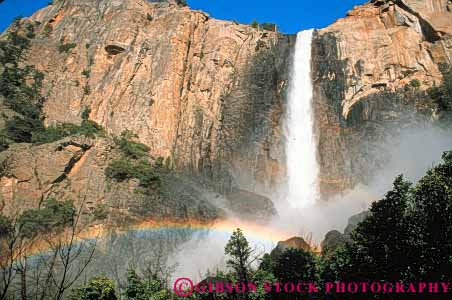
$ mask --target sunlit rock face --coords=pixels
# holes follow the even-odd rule
[[[174,168],[211,179],[222,193],[237,187],[265,192],[283,177],[281,131],[279,125],[282,113],[283,92],[287,83],[287,71],[291,46],[291,38],[282,34],[254,29],[247,25],[236,25],[231,22],[212,19],[205,13],[177,5],[175,1],[147,1],[143,0],[109,1],[82,0],[51,5],[32,16],[31,20],[41,22],[38,32],[50,27],[51,33],[40,34],[33,44],[28,61],[44,71],[47,100],[44,107],[47,124],[58,122],[80,122],[80,115],[85,106],[92,107],[90,118],[105,127],[109,133],[119,134],[127,128],[139,135],[140,141],[151,147],[151,156],[168,158]],[[69,53],[59,53],[58,46],[63,43],[76,43]]]
[[[451,63],[452,53],[452,16],[450,1],[446,0],[429,1],[401,0],[399,1],[375,1],[355,8],[349,12],[347,16],[328,27],[316,32],[313,43],[313,73],[317,128],[319,140],[318,156],[321,167],[321,188],[324,195],[333,194],[367,180],[385,163],[387,151],[382,144],[385,137],[395,134],[402,128],[429,123],[436,112],[425,94],[427,88],[441,81],[440,64]],[[420,83],[419,89],[410,87],[412,82]]]

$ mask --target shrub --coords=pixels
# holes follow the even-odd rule
[[[0,239],[3,239],[8,237],[12,234],[14,230],[12,222],[6,217],[1,215],[0,216]]]
[[[18,217],[18,222],[21,234],[26,237],[30,238],[40,234],[44,234],[52,232],[59,232],[68,226],[72,225],[73,223],[76,211],[71,201],[60,202],[52,198],[50,198],[43,203],[43,208],[26,210]]]
[[[137,136],[130,131],[126,130],[127,131],[122,132],[120,137],[114,139],[116,144],[124,155],[128,158],[135,159],[139,159],[148,156],[149,147],[141,143],[137,142],[131,141],[131,138],[136,138]]]
[[[50,24],[46,24],[43,30],[44,35],[48,36],[52,33],[53,29],[51,25]]]
[[[155,182],[159,182],[160,178],[148,161],[144,160],[136,161],[125,159],[121,159],[112,161],[106,169],[105,174],[108,178],[113,179],[117,181],[123,181],[131,179],[138,179],[141,187],[149,187]]]
[[[84,120],[81,125],[80,128],[79,134],[83,135],[87,137],[93,138],[97,135],[104,135],[105,132],[102,126],[91,120]]]
[[[116,296],[115,287],[113,281],[105,277],[94,277],[85,285],[81,287],[72,290],[69,296],[69,300],[116,300],[119,298]]]
[[[59,53],[67,53],[71,50],[77,46],[77,44],[73,43],[67,43],[65,44],[61,44],[58,48]]]
[[[108,216],[107,206],[103,204],[97,204],[93,211],[93,215],[96,220],[105,220]]]
[[[29,38],[34,29],[34,26],[26,26],[27,36],[22,36],[17,32],[20,28],[20,24],[16,24],[16,31],[11,31],[6,34],[6,38],[0,42],[0,54],[0,63],[4,66],[4,70],[0,79],[0,95],[4,97],[4,104],[18,114],[5,121],[5,127],[2,136],[3,149],[7,141],[18,142],[31,142],[35,133],[43,130],[42,114],[41,109],[44,100],[40,93],[44,76],[41,72],[35,70],[33,66],[22,66],[19,64],[23,58],[23,54],[29,47],[30,43]]]
[[[259,23],[255,20],[253,20],[252,24],[251,22],[251,27],[255,29],[259,29]]]
[[[16,116],[10,119],[5,122],[5,126],[4,133],[11,141],[19,143],[25,142],[28,143],[32,142],[33,134],[35,130],[35,125],[36,121],[32,119],[25,119]]]
[[[262,29],[264,30],[276,32],[277,30],[277,25],[272,23],[262,23],[261,26]]]
[[[441,69],[443,77],[443,83],[439,86],[430,88],[428,92],[430,97],[436,102],[441,110],[444,111],[452,112],[452,66],[441,65]]]
[[[85,69],[80,73],[87,78],[91,77],[90,76],[90,70],[89,69]]]
[[[74,135],[82,135],[90,138],[94,138],[95,136],[104,134],[104,129],[99,125],[95,122],[90,120],[83,120],[81,125],[77,125],[69,123],[65,123],[59,124],[52,126],[47,127],[33,133],[32,138],[30,142],[38,144],[42,144],[54,142],[66,137]]]
[[[82,112],[81,116],[82,120],[86,120],[85,121],[89,119],[89,116],[91,112],[91,108],[87,107],[86,106]]]
[[[420,88],[421,84],[421,83],[418,79],[414,79],[410,81],[410,85],[411,87],[416,89]]]
[[[50,143],[61,139],[68,136],[74,135],[80,132],[80,127],[74,124],[66,123],[58,124],[54,126],[50,126],[40,131],[38,131],[33,134],[31,142],[34,143],[41,144]]]
[[[134,169],[133,171],[134,166],[131,161],[127,160],[113,160],[108,166],[105,170],[105,174],[108,178],[113,179],[119,181],[124,181],[133,178]]]
[[[87,84],[86,84],[83,89],[84,95],[90,95],[91,93],[91,89],[89,85]]]

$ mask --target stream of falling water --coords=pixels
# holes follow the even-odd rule
[[[287,128],[286,155],[287,161],[288,201],[294,207],[304,207],[309,206],[315,203],[319,195],[318,190],[318,177],[319,169],[316,156],[316,140],[314,134],[313,97],[311,70],[311,45],[313,30],[307,30],[298,33],[293,61],[291,79],[288,97]]]

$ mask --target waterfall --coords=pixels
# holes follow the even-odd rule
[[[287,166],[288,202],[295,207],[305,207],[315,203],[319,195],[317,177],[318,179],[319,169],[316,156],[316,140],[314,134],[313,97],[311,70],[311,45],[313,30],[307,30],[298,33],[293,61],[288,98],[288,107],[286,124],[287,128],[286,150]]]

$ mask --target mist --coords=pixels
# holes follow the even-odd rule
[[[380,199],[392,188],[392,184],[396,176],[403,174],[406,179],[414,183],[422,177],[428,169],[441,161],[442,152],[452,149],[452,132],[436,127],[402,129],[397,137],[388,138],[382,144],[382,148],[389,152],[384,154],[389,158],[382,168],[378,169],[367,184],[358,184],[354,189],[346,191],[326,201],[322,200],[318,201],[313,205],[303,208],[294,208],[284,199],[285,191],[279,191],[273,198],[279,215],[265,226],[288,237],[299,236],[316,246],[320,244],[327,232],[335,229],[343,232],[347,224],[349,217],[368,209],[371,203]],[[180,264],[173,277],[183,276],[199,280],[209,272],[215,273],[216,269],[224,270],[226,266],[224,251],[224,247],[233,231],[219,233],[213,230],[201,239],[194,239],[182,246],[176,255],[172,256],[171,261]],[[268,253],[276,246],[276,242],[253,239],[251,232],[257,229],[247,230],[247,223],[241,223],[231,214],[231,222],[236,222],[237,227],[241,227],[253,248],[257,249],[256,254]],[[263,231],[267,230],[262,226]]]

